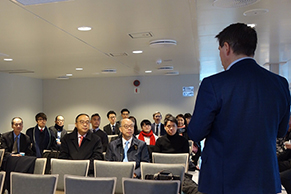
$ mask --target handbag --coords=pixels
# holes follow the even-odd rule
[[[180,180],[180,176],[176,175],[174,175],[170,172],[166,170],[163,170],[159,172],[154,174],[149,174],[145,175],[145,179],[148,180]]]

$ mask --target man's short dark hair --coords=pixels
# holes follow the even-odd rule
[[[126,108],[123,108],[121,111],[121,115],[124,111],[125,113],[127,111],[130,115],[130,111]]]
[[[42,118],[43,120],[47,120],[47,117],[45,113],[41,112],[39,113],[35,116],[35,120],[38,121],[39,118]]]
[[[109,115],[112,114],[116,115],[116,113],[112,110],[110,110],[107,114],[107,118],[109,118]]]
[[[23,119],[20,117],[14,117],[11,122],[11,125],[15,124],[14,123],[15,118],[16,119],[20,119],[23,124]]]
[[[151,125],[151,122],[149,120],[145,119],[143,120],[142,120],[140,124],[141,128],[142,128],[144,124],[147,125]]]
[[[223,47],[225,42],[227,42],[228,43],[230,47],[236,55],[243,54],[249,56],[254,56],[257,44],[257,35],[256,31],[252,28],[243,23],[235,23],[237,24],[232,24],[227,27],[220,32],[216,37],[218,39],[220,47]]]
[[[97,113],[93,114],[92,113],[91,119],[96,116],[100,117],[98,118],[101,119],[100,115]]]
[[[192,117],[190,113],[185,113],[184,115],[185,119],[190,118]]]
[[[169,115],[169,116],[165,118],[164,122],[164,126],[166,126],[168,121],[176,123],[177,127],[178,125],[178,123],[175,117],[171,115]]]
[[[78,118],[83,115],[87,116],[90,120],[90,118],[89,115],[85,113],[82,113],[80,114],[76,117],[75,122],[77,123]]]

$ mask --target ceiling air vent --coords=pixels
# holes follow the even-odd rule
[[[116,73],[116,69],[105,69],[101,71],[103,72],[101,73]]]
[[[177,41],[169,39],[160,39],[162,40],[157,40],[151,41],[149,45],[151,46],[149,47],[163,47],[168,46],[177,45]]]
[[[70,78],[67,76],[60,76],[55,79],[62,80],[66,80]]]
[[[165,75],[179,75],[179,72],[177,71],[169,71],[171,72],[166,72]]]
[[[161,66],[163,67],[159,67],[158,70],[173,70],[173,66]]]
[[[113,57],[119,57],[128,56],[128,54],[126,53],[109,53],[108,56]]]
[[[13,2],[19,3],[25,6],[32,5],[44,4],[49,3],[53,3],[65,1],[72,1],[70,0],[10,0]]]
[[[34,71],[22,69],[17,69],[15,70],[0,70],[0,72],[9,73],[10,74],[25,73],[34,73]]]
[[[148,38],[153,37],[153,34],[150,32],[141,32],[139,33],[130,33],[129,35],[132,39],[143,38]]]
[[[216,0],[213,2],[213,6],[217,7],[226,8],[234,8],[247,6],[258,2],[259,1],[261,0]]]

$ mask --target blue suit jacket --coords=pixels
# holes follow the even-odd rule
[[[188,132],[191,139],[195,141],[199,141],[206,137],[205,145],[202,155],[202,165],[199,180],[199,191],[209,194],[233,193],[238,194],[256,194],[277,193],[281,191],[281,187],[276,154],[276,137],[282,137],[286,132],[289,118],[290,100],[290,95],[287,80],[266,70],[258,65],[253,59],[244,59],[235,64],[228,70],[209,77],[203,80],[199,89],[194,112],[190,123]]]

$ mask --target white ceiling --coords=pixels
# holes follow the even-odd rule
[[[174,66],[174,71],[178,71],[180,75],[187,74],[200,74],[201,78],[222,70],[219,58],[217,41],[214,37],[217,33],[230,24],[236,22],[255,23],[259,39],[258,48],[256,52],[256,59],[261,64],[287,61],[291,59],[291,6],[291,0],[262,0],[252,5],[236,8],[223,8],[213,6],[214,0],[75,0],[26,6],[10,0],[0,0],[0,54],[0,72],[22,71],[27,70],[35,73],[17,73],[25,76],[44,79],[54,79],[60,76],[64,76],[68,73],[73,74],[72,78],[89,77],[161,75],[167,72],[157,69],[162,66]],[[178,41],[176,46],[153,48],[149,46],[149,42],[158,39],[172,39]],[[243,16],[244,12],[253,9],[268,9],[268,13],[251,16]],[[153,33],[152,37],[132,39],[129,34],[147,32]],[[87,33],[76,30],[78,26],[89,26],[93,29]],[[105,74],[100,71],[105,69],[116,69],[116,74]],[[110,53],[117,54],[126,52],[127,56],[111,57]],[[143,54],[132,54],[133,50],[142,50]],[[237,2],[237,0],[218,0],[218,2]],[[13,62],[5,62],[3,58],[12,58]],[[76,71],[75,67],[83,67],[84,71]],[[146,74],[145,70],[152,70],[152,74]],[[161,64],[155,63],[159,59],[163,60]]]

